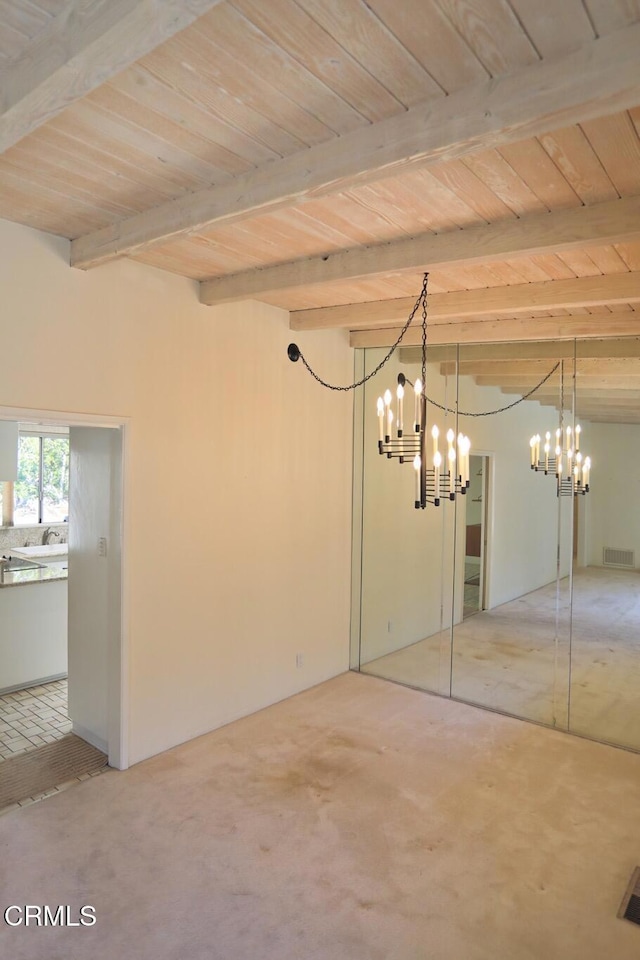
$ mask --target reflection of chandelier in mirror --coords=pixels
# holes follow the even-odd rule
[[[555,442],[552,449],[552,434],[547,430],[543,446],[540,434],[533,435],[530,440],[530,467],[537,472],[543,471],[545,475],[555,475],[557,482],[557,495],[584,495],[589,492],[591,461],[589,456],[584,457],[580,447],[581,426],[576,424],[575,431],[568,425],[565,432],[561,424],[555,431]]]

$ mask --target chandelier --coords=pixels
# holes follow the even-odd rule
[[[537,472],[543,471],[545,475],[552,475],[556,477],[558,496],[569,495],[584,495],[589,492],[591,461],[589,456],[584,457],[580,447],[581,426],[577,424],[574,431],[570,425],[563,431],[562,420],[555,432],[555,444],[551,447],[552,435],[550,431],[546,431],[544,446],[540,434],[533,435],[529,441],[530,451],[531,469]]]
[[[444,458],[439,448],[440,431],[435,423],[431,429],[432,453],[427,455],[427,434],[425,380],[416,379],[413,385],[415,397],[415,409],[411,431],[407,435],[404,430],[404,389],[407,382],[412,383],[400,372],[396,392],[397,404],[395,436],[393,426],[392,393],[388,390],[377,401],[377,410],[379,425],[378,451],[389,459],[397,458],[399,462],[412,464],[415,471],[415,509],[425,509],[427,502],[439,507],[442,499],[454,500],[457,493],[465,494],[470,484],[469,463],[470,439],[460,432],[457,438],[457,453],[455,433],[451,428],[446,432],[447,452]],[[431,468],[427,465],[431,455]]]
[[[582,429],[579,423],[573,430],[571,425],[563,426],[563,413],[565,405],[565,387],[564,360],[557,364],[560,368],[560,420],[552,442],[552,431],[546,431],[543,445],[540,434],[533,435],[529,441],[531,470],[556,477],[557,496],[569,496],[586,495],[589,491],[591,460],[589,456],[584,457],[580,447]]]
[[[443,499],[454,500],[458,493],[465,495],[470,483],[469,468],[469,453],[471,445],[469,438],[461,433],[456,437],[453,430],[449,429],[446,434],[447,451],[445,455],[439,451],[440,430],[435,423],[430,431],[431,443],[427,442],[427,404],[426,381],[427,341],[427,294],[428,274],[425,274],[421,293],[414,309],[414,315],[421,306],[422,321],[421,377],[412,383],[401,372],[397,378],[395,419],[392,407],[393,396],[388,388],[377,401],[377,412],[379,428],[378,451],[390,459],[398,459],[400,464],[411,463],[415,471],[415,493],[414,504],[416,509],[424,509],[428,503],[438,507]],[[404,428],[404,411],[405,389],[407,383],[413,387],[414,398],[412,423],[408,433]],[[428,453],[427,446],[432,447]]]
[[[412,382],[402,373],[398,374],[394,414],[393,395],[388,388],[377,401],[378,433],[378,452],[390,459],[396,459],[402,464],[413,465],[415,472],[415,509],[424,509],[428,503],[438,507],[443,500],[455,500],[458,493],[465,495],[470,485],[469,459],[471,444],[468,436],[448,429],[440,450],[440,429],[434,423],[427,439],[427,402],[444,412],[456,416],[481,417],[499,414],[509,410],[529,398],[547,382],[559,367],[558,362],[544,378],[523,396],[500,408],[481,412],[468,412],[442,405],[426,395],[427,333],[427,297],[428,273],[424,273],[421,293],[394,343],[374,369],[356,382],[346,385],[333,385],[322,379],[311,367],[297,344],[290,343],[286,352],[293,363],[301,360],[308,373],[322,386],[333,391],[349,391],[358,388],[377,375],[397,350],[420,307],[422,320],[421,377]],[[563,476],[562,456],[548,458],[550,436],[546,433],[545,460],[540,461],[540,435],[531,439],[531,468],[537,470],[546,462],[545,473],[551,465],[558,470],[558,493],[565,493],[566,483],[570,484],[572,492],[588,492],[590,459],[583,460],[577,442],[575,462],[572,449],[567,448],[568,471],[568,478]],[[405,429],[405,400],[412,409]],[[407,384],[413,388],[413,404],[406,393]]]

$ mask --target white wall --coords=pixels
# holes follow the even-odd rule
[[[134,762],[344,671],[348,666],[351,445],[351,396],[325,391],[285,356],[290,335],[286,312],[253,302],[210,309],[199,304],[195,283],[131,262],[114,263],[86,273],[68,268],[69,242],[0,221],[0,318],[6,362],[0,382],[0,406],[130,417],[125,454],[124,575],[126,626],[130,641],[130,758]],[[296,339],[325,378],[344,383],[352,379],[352,355],[343,332],[296,334]],[[304,653],[304,667],[296,670],[295,653]]]
[[[586,431],[587,442],[582,445],[591,458],[592,468],[590,483],[590,492],[585,498],[587,556],[589,565],[602,565],[603,547],[609,547],[635,550],[636,566],[640,566],[640,426],[634,424],[590,423]]]

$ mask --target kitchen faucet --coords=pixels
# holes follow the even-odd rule
[[[60,532],[52,530],[49,526],[43,533],[42,542],[43,545],[50,545],[51,541],[51,537],[60,538]]]

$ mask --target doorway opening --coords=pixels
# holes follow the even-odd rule
[[[32,767],[37,752],[59,747],[64,740],[73,739],[77,752],[89,754],[88,745],[105,757],[113,768],[124,769],[127,765],[124,676],[125,653],[122,610],[123,450],[126,424],[109,420],[21,410],[0,409],[0,416],[41,430],[68,436],[70,494],[66,516],[45,523],[39,515],[35,525],[18,521],[0,527],[0,554],[13,559],[3,563],[0,596],[0,761],[12,762],[27,752]],[[17,630],[26,642],[13,652],[10,647]],[[16,503],[13,485],[4,484],[4,498],[8,491]],[[38,490],[42,499],[42,479]]]

